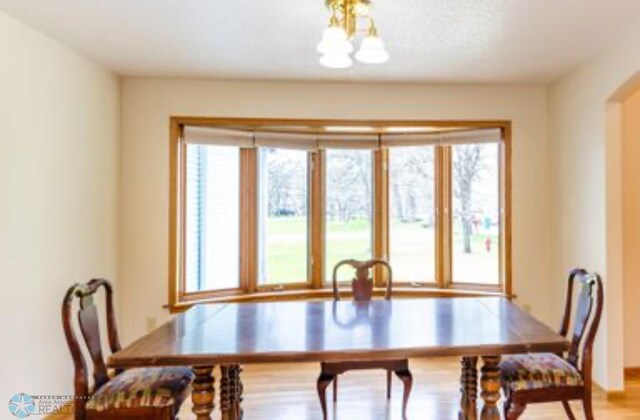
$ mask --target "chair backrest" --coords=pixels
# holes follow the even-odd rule
[[[86,399],[109,380],[108,372],[103,354],[98,311],[94,301],[94,295],[101,287],[105,289],[108,341],[111,352],[115,353],[121,349],[115,319],[113,299],[113,290],[111,284],[106,279],[94,279],[85,284],[76,284],[69,288],[64,298],[62,306],[62,319],[65,336],[74,362],[74,380],[75,396],[85,397],[75,400],[77,418],[84,418]],[[84,356],[74,328],[72,317],[74,299],[79,299],[79,307],[77,312],[78,322],[88,353],[92,360],[94,385],[90,393],[87,371],[87,363]]]
[[[576,303],[576,309],[573,319],[573,326],[570,339],[570,346],[567,356],[567,361],[581,372],[590,387],[592,364],[592,351],[595,338],[601,318],[604,302],[603,284],[599,275],[590,273],[583,269],[574,269],[569,275],[565,304],[565,308],[560,331],[561,336],[567,337],[571,323],[574,285],[575,281],[579,282],[579,293]],[[581,362],[579,367],[580,358]]]
[[[385,295],[385,299],[390,300],[392,291],[392,270],[387,261],[379,259],[374,259],[363,261],[350,259],[341,261],[334,266],[332,280],[334,300],[340,300],[340,294],[337,277],[339,268],[346,265],[350,266],[356,270],[356,274],[351,283],[352,294],[355,301],[368,301],[372,300],[374,283],[372,278],[369,273],[372,268],[378,265],[385,267],[388,273],[387,285]]]

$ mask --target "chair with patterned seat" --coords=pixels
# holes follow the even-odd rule
[[[592,400],[592,350],[603,308],[603,288],[601,278],[596,274],[590,274],[582,269],[575,269],[570,273],[567,290],[564,314],[560,331],[561,336],[567,337],[571,325],[574,284],[577,279],[580,288],[574,318],[570,346],[566,356],[547,353],[539,354],[534,353],[509,356],[504,357],[500,365],[501,380],[506,399],[504,406],[506,420],[515,420],[522,414],[529,403],[561,402],[570,420],[575,418],[569,404],[570,400],[582,400],[585,416],[589,420],[593,419]]]
[[[87,419],[138,418],[164,420],[175,419],[183,401],[188,397],[193,376],[190,368],[182,367],[152,368],[139,368],[124,370],[117,370],[110,375],[103,356],[100,327],[97,307],[94,303],[94,296],[101,287],[105,290],[106,304],[106,322],[109,348],[113,354],[121,349],[115,320],[112,285],[105,279],[95,279],[85,284],[77,284],[69,288],[64,298],[62,308],[62,321],[66,338],[74,363],[75,419],[82,420]],[[74,300],[79,300],[77,311],[78,326],[84,339],[84,344],[92,362],[93,386],[89,385],[87,365],[80,343],[76,335],[72,314],[75,310]]]
[[[407,359],[392,359],[394,360],[321,362],[321,373],[317,381],[317,387],[324,419],[327,419],[326,389],[333,381],[333,401],[337,402],[338,376],[350,370],[382,369],[386,371],[387,377],[387,399],[391,398],[391,381],[393,372],[402,381],[404,386],[402,408],[402,416],[406,419],[406,412],[413,381]],[[339,268],[346,265],[353,267],[356,271],[356,277],[350,282],[354,302],[369,302],[373,296],[373,279],[369,276],[369,271],[379,265],[386,268],[388,276],[385,299],[390,301],[392,289],[392,271],[390,266],[385,260],[373,259],[366,261],[359,261],[350,259],[341,261],[334,267],[332,279],[334,301],[340,300],[340,294],[337,277]]]

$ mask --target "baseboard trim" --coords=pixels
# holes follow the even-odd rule
[[[627,380],[640,380],[640,367],[625,367],[624,370],[624,379]]]
[[[606,399],[609,401],[612,401],[624,399],[626,395],[624,390],[618,390],[608,391],[606,390],[593,380],[592,384],[594,388],[600,393],[604,394]]]

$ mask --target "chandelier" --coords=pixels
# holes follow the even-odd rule
[[[331,16],[328,27],[324,30],[321,41],[316,48],[321,55],[320,64],[325,67],[337,69],[349,68],[354,64],[350,54],[355,50],[352,42],[359,33],[358,24],[363,21],[367,21],[368,27],[365,31],[366,35],[362,41],[359,48],[355,55],[357,61],[368,64],[378,64],[388,61],[389,55],[382,40],[379,36],[374,21],[370,16],[371,0],[325,0],[327,7],[331,12]]]

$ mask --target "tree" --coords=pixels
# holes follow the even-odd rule
[[[433,217],[429,216],[433,208],[433,188],[428,186],[433,184],[434,171],[433,164],[433,148],[417,147],[416,148],[398,149],[393,150],[392,159],[390,166],[390,192],[392,196],[391,203],[393,207],[393,216],[403,223],[411,223],[421,220],[426,217],[426,224],[433,224]]]
[[[472,145],[464,145],[456,146],[454,155],[453,164],[454,194],[458,204],[456,212],[461,221],[463,237],[463,248],[465,253],[471,253],[471,237],[473,229],[473,185],[480,177],[482,172],[485,168],[482,156],[482,146],[478,144]]]
[[[273,150],[269,150],[270,155],[267,167],[267,176],[268,200],[267,209],[269,216],[291,216],[304,214],[306,207],[306,174],[303,161],[284,152]]]
[[[369,219],[371,215],[371,199],[372,195],[371,186],[371,154],[352,150],[332,150],[328,156],[327,177],[327,216],[334,220],[345,222],[358,218],[364,218]]]

